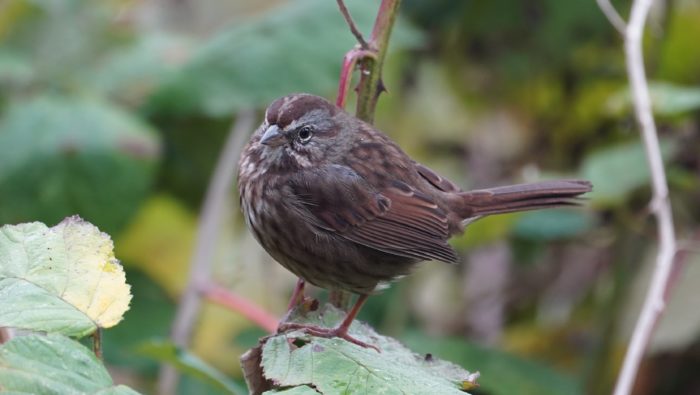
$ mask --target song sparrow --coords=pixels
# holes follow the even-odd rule
[[[275,100],[267,109],[263,123],[255,132],[240,158],[238,183],[242,208],[247,224],[259,242],[274,259],[301,279],[323,288],[346,290],[360,295],[354,306],[339,326],[333,329],[293,324],[282,325],[281,330],[300,327],[312,334],[327,337],[340,337],[363,346],[368,345],[348,335],[348,328],[368,296],[393,279],[408,273],[417,262],[435,260],[451,263],[457,261],[457,254],[446,241],[453,235],[462,232],[467,223],[485,215],[577,204],[575,197],[591,190],[591,183],[581,180],[558,180],[470,191],[463,191],[453,183],[413,160],[383,133],[320,97],[307,94],[293,94]],[[289,306],[294,306],[298,291]],[[303,280],[297,289],[303,291]]]

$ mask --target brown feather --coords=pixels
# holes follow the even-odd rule
[[[462,206],[459,212],[463,218],[486,215],[553,207],[578,205],[580,200],[576,198],[582,194],[590,191],[592,187],[589,181],[581,180],[554,180],[485,189],[464,192],[460,194],[462,198]]]
[[[435,172],[431,169],[424,165],[417,162],[414,162],[416,169],[421,176],[428,181],[431,185],[440,190],[444,192],[459,192],[462,190],[458,186],[447,179],[442,177]]]
[[[393,181],[389,187],[377,192],[349,168],[335,165],[318,168],[304,172],[304,182],[292,182],[293,189],[308,210],[316,219],[319,227],[335,232],[342,237],[367,247],[391,254],[420,260],[435,259],[447,262],[457,262],[457,255],[446,242],[449,236],[447,215],[429,196],[400,181]]]

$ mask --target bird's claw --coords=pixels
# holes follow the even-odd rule
[[[340,327],[330,328],[326,328],[318,326],[298,323],[283,323],[278,328],[277,333],[282,333],[294,330],[300,330],[312,336],[326,338],[340,338],[364,348],[371,348],[380,353],[382,352],[377,346],[361,341],[350,335],[346,329]]]

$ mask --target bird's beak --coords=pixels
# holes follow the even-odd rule
[[[260,141],[261,144],[269,146],[278,146],[283,144],[286,140],[285,136],[282,132],[277,125],[270,125],[265,131]]]

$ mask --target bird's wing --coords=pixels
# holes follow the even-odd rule
[[[389,186],[379,190],[375,189],[364,179],[347,166],[332,165],[307,170],[294,177],[289,184],[294,194],[301,204],[310,214],[312,219],[318,227],[335,233],[358,244],[394,255],[423,260],[433,259],[448,262],[457,262],[457,254],[446,242],[448,235],[448,223],[446,213],[427,195],[400,181],[393,181]]]
[[[431,169],[424,165],[414,161],[414,165],[419,174],[432,185],[436,188],[444,192],[461,192],[461,188],[449,180],[441,176],[435,172]]]

